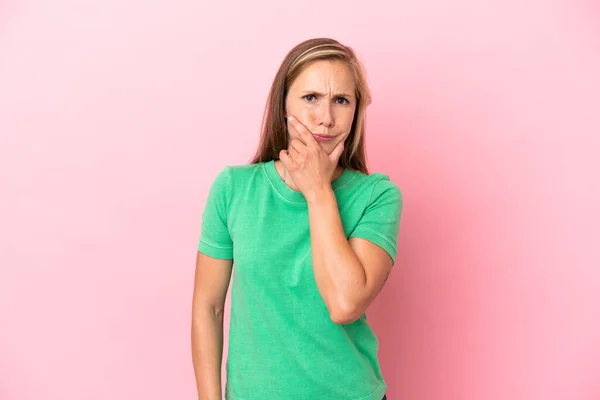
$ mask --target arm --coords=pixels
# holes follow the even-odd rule
[[[347,240],[343,228],[335,196],[331,184],[331,179],[344,148],[344,139],[340,140],[329,155],[314,138],[310,131],[294,117],[290,115],[288,119],[288,128],[298,134],[299,140],[294,138],[290,142],[290,149],[281,151],[279,156],[298,189],[305,195],[308,205],[313,267],[316,283],[333,321],[342,324],[353,322],[361,316],[380,291],[392,267],[395,254],[395,239],[391,237],[398,234],[398,224],[401,207],[401,194],[394,186],[382,203],[378,194],[361,219],[362,227],[351,234],[357,236]],[[384,234],[372,233],[381,228]]]
[[[221,373],[223,342],[223,323],[224,305],[232,270],[233,260],[212,258],[198,251],[197,256],[194,287],[192,309],[192,325],[191,330],[192,358],[199,400],[222,400],[221,379]]]
[[[331,316],[333,322],[341,324],[351,323],[360,317],[382,289],[392,267],[392,259],[382,248],[364,239],[354,238],[347,240],[343,228],[335,196],[332,189],[328,187],[317,192],[312,196],[307,197],[314,273],[317,285]]]

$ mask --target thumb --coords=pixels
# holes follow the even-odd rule
[[[336,146],[330,154],[329,159],[333,162],[337,164],[337,163],[343,152],[345,145],[344,146],[344,142],[342,139]]]

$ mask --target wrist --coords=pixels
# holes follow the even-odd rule
[[[320,204],[324,203],[331,200],[331,199],[335,199],[335,195],[331,186],[325,186],[323,187],[317,188],[306,193],[305,197],[309,207],[313,205]]]

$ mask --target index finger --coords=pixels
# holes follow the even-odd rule
[[[288,116],[288,122],[290,122],[299,135],[301,140],[307,145],[311,144],[318,144],[318,143],[309,130],[299,121],[293,116]]]

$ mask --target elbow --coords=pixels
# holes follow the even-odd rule
[[[192,322],[204,322],[207,318],[221,320],[224,316],[224,305],[216,302],[200,302],[198,301],[193,303],[192,310]]]
[[[330,311],[330,318],[333,323],[338,324],[349,324],[354,322],[362,316],[363,312],[359,307],[339,307]]]

